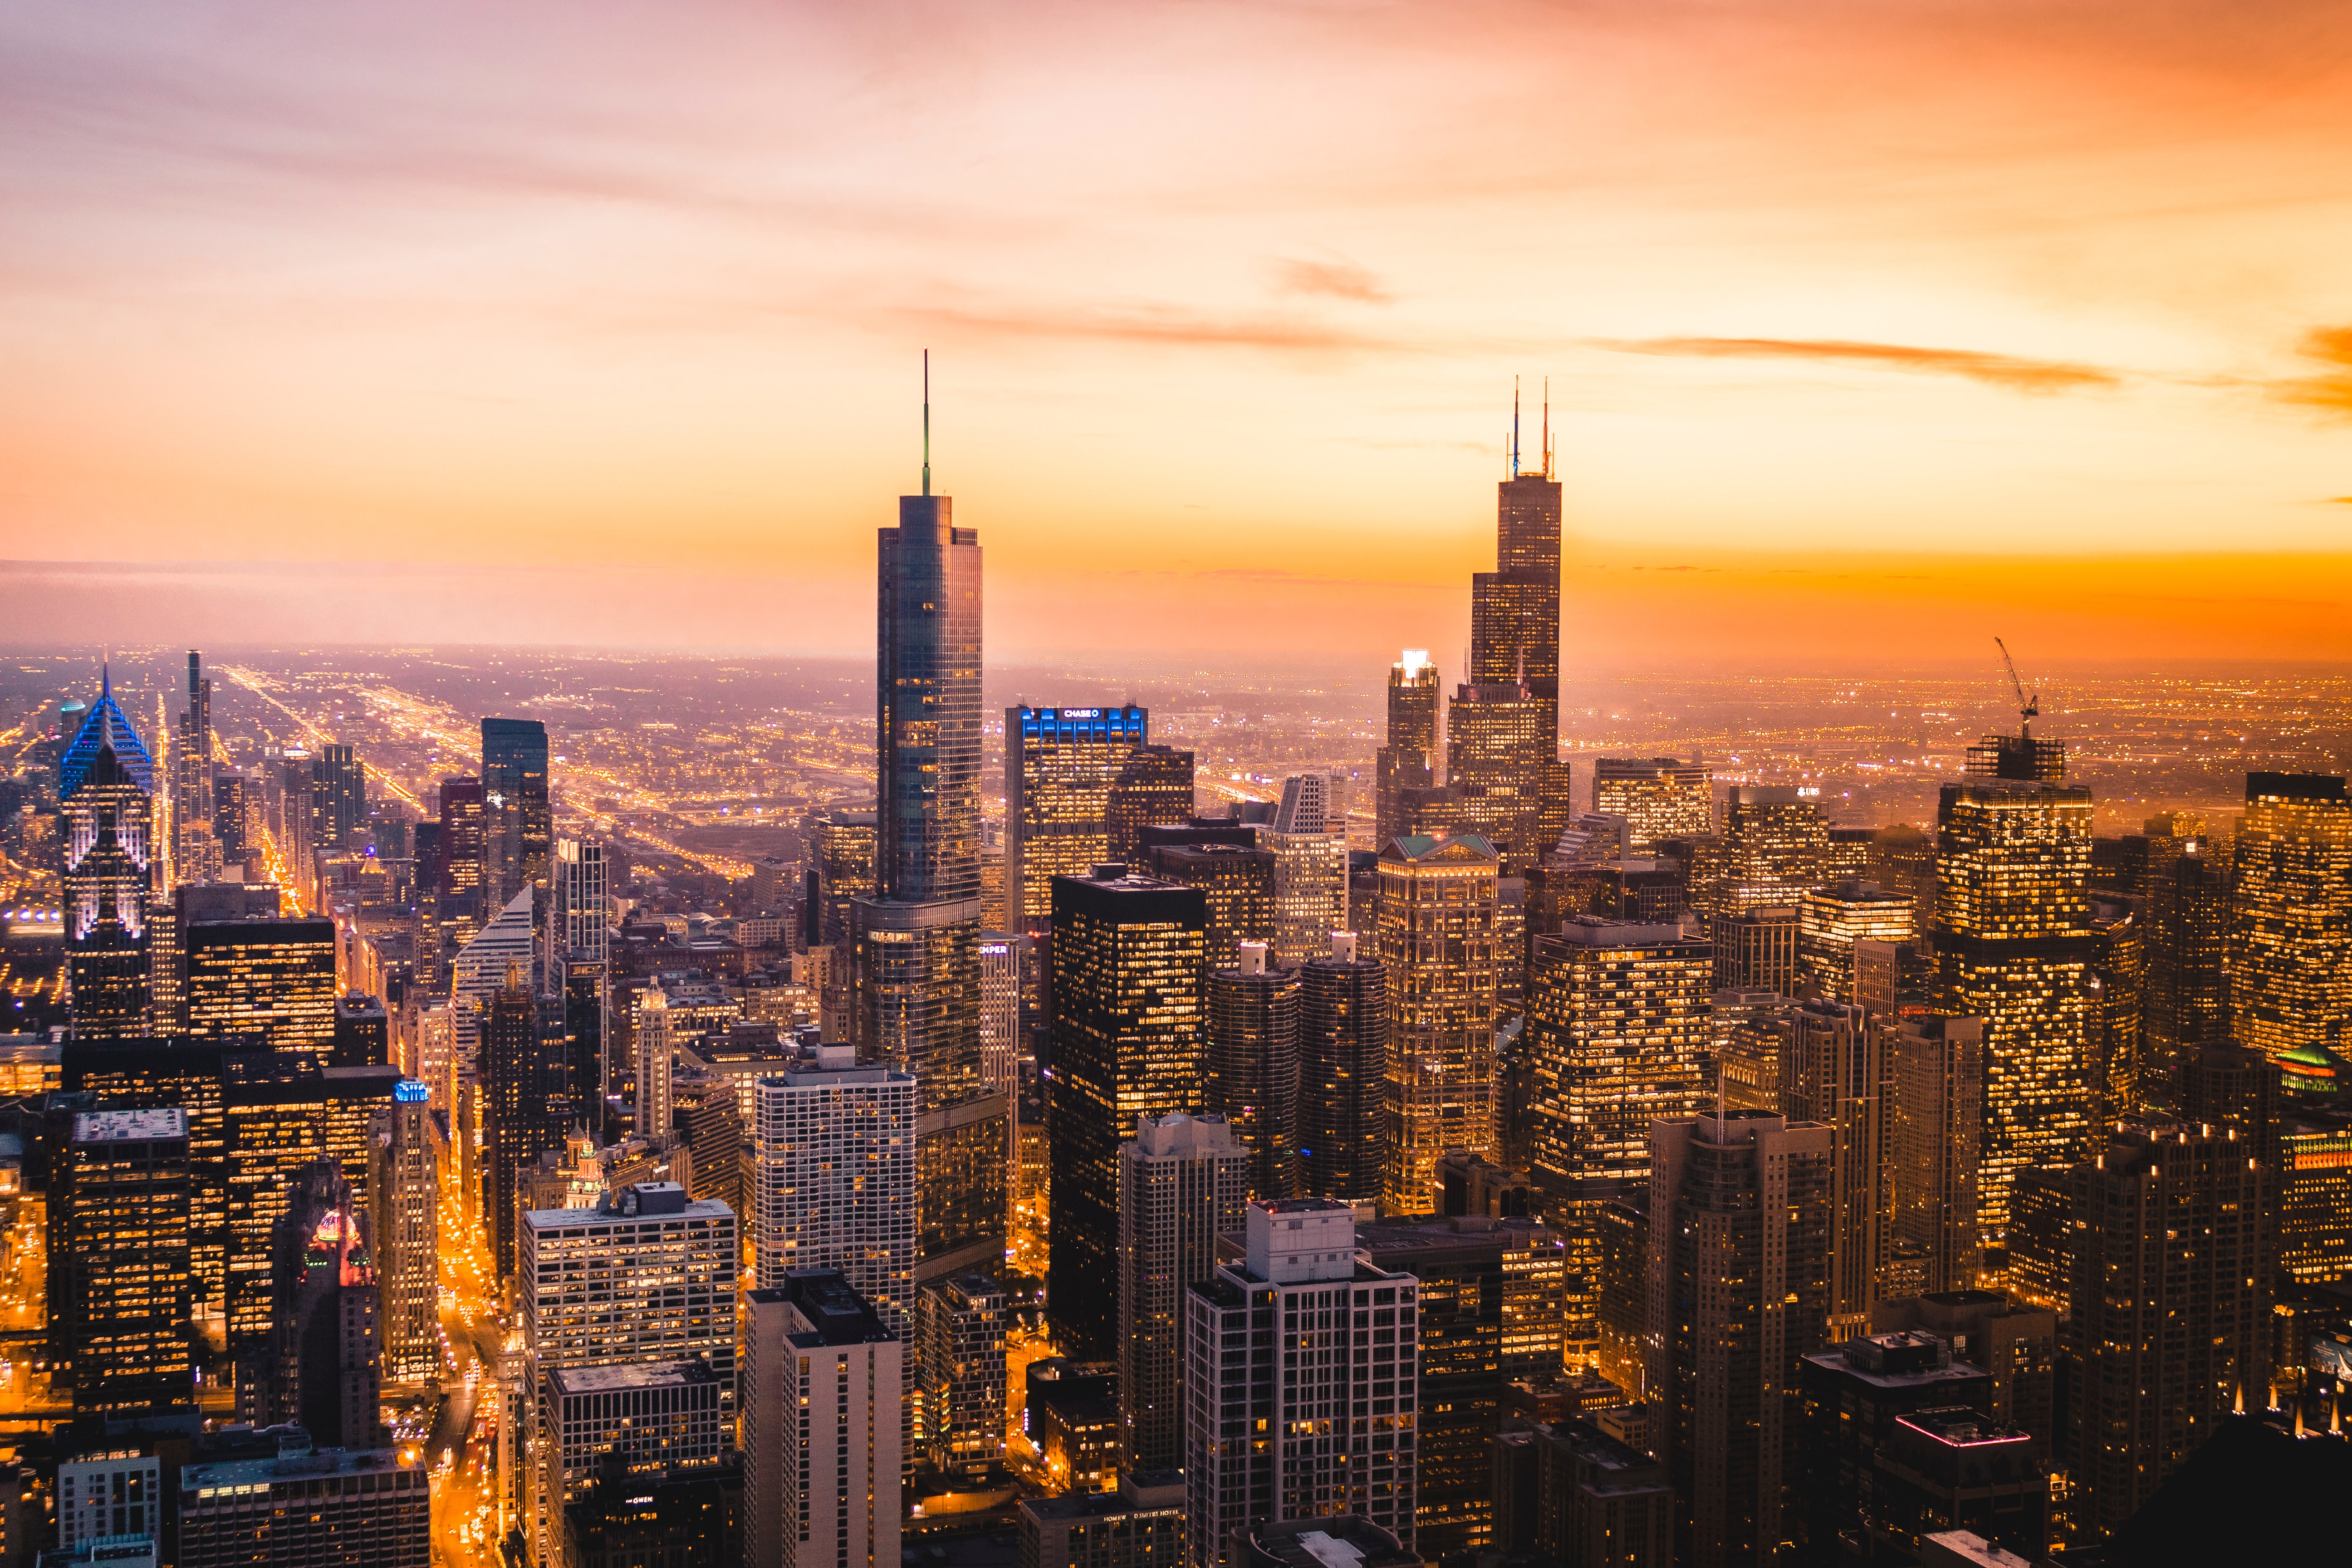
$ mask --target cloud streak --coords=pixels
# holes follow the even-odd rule
[[[1320,262],[1289,259],[1279,264],[1276,285],[1282,293],[1322,296],[1361,303],[1386,304],[1392,301],[1394,296],[1380,285],[1379,279],[1366,268],[1345,262]]]
[[[2298,345],[2298,353],[2326,368],[2316,374],[2285,379],[2271,384],[2270,395],[2282,402],[2318,409],[2334,417],[2352,418],[2352,326],[2311,329]]]
[[[2090,364],[1990,353],[1846,340],[1706,337],[1692,336],[1624,340],[1590,340],[1593,346],[1622,353],[1682,357],[1806,360],[1910,373],[1956,376],[2010,391],[2043,395],[2122,385],[2124,376],[2114,371]]]

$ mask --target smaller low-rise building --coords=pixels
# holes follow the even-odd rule
[[[1179,1568],[1186,1560],[1186,1489],[1182,1471],[1140,1471],[1125,1479],[1115,1492],[1072,1491],[1062,1496],[1024,1500],[1020,1506],[1020,1568]]]

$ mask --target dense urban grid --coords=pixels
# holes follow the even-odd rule
[[[1385,676],[983,668],[981,542],[924,480],[878,537],[877,665],[450,650],[170,651],[20,652],[0,677],[0,890],[7,1439],[0,1549],[9,1563],[751,1568],[1163,1568],[2273,1562],[2352,1479],[2341,1412],[2352,1351],[2352,804],[2340,766],[2352,687],[2306,672],[2085,678],[2047,702],[1990,646],[1984,676],[1676,679],[1580,675],[1562,635],[1560,491],[1548,453],[1500,483],[1496,570],[1476,574],[1459,679],[1410,649]]]

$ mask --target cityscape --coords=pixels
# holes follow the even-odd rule
[[[1320,0],[451,6],[121,0],[0,15],[0,1568],[2201,1568],[2352,1562],[2352,9],[2334,5]]]

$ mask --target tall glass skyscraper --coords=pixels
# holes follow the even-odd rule
[[[64,819],[63,919],[76,1037],[82,1039],[135,1037],[145,1034],[149,998],[147,916],[153,873],[156,771],[146,748],[111,694],[110,676],[103,676],[100,700],[89,708],[58,764],[58,796]]]
[[[537,721],[487,717],[482,720],[483,860],[490,903],[502,908],[526,884],[545,885],[549,876],[551,844],[551,819],[549,789],[549,747],[544,725]]]
[[[1149,744],[1149,710],[1130,704],[1120,708],[1045,708],[1020,705],[1005,710],[1005,888],[1008,930],[1037,932],[1050,926],[1052,878],[1085,874],[1113,858],[1112,800],[1135,751]],[[1190,780],[1186,780],[1185,815],[1190,813]]]
[[[2344,1019],[2352,1012],[2352,802],[2342,776],[2261,773],[2247,777],[2245,814],[2235,838],[2237,933],[2231,968],[2238,1043],[2258,1048],[2287,1069],[2293,1088],[2329,1085],[2326,1048],[2343,1046]]]
[[[982,757],[982,555],[975,531],[952,526],[950,498],[931,495],[927,460],[921,495],[900,497],[898,524],[878,531],[877,790],[873,895],[852,901],[860,1057],[914,1074],[917,1084],[918,1286],[973,1268],[1000,1265],[1005,1238],[1009,1100],[987,1081],[981,1047],[980,774]]]

